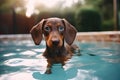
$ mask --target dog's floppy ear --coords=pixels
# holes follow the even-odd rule
[[[65,26],[66,27],[65,30],[64,37],[65,35],[65,40],[70,46],[72,44],[76,36],[77,30],[73,27],[75,26],[73,26],[67,21],[68,20],[62,19]]]
[[[31,34],[34,42],[37,46],[38,45],[40,44],[43,37],[42,34],[42,27],[45,21],[44,19],[42,20],[37,24],[34,26],[33,27],[30,31]]]

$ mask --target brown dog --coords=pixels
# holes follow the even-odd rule
[[[64,66],[66,59],[67,61],[70,57],[71,59],[72,53],[73,52],[69,49],[72,47],[69,46],[65,47],[64,44],[64,39],[68,45],[71,45],[73,42],[76,36],[77,31],[69,22],[64,19],[56,18],[47,18],[49,19],[44,19],[42,20],[36,25],[32,28],[30,32],[31,32],[32,37],[36,45],[39,45],[40,44],[43,37],[43,34],[46,42],[46,49],[44,53],[43,54],[43,55],[47,60],[48,63],[46,72],[44,73],[49,74],[51,73],[51,68],[54,63],[61,63],[62,65],[63,66]]]

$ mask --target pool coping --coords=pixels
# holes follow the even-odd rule
[[[103,32],[78,32],[76,38],[77,41],[84,42],[98,41],[102,42],[101,41],[107,42],[112,41],[116,42],[120,42],[120,31],[105,31]],[[31,35],[29,34],[10,34],[8,35],[0,35],[0,41],[3,40],[24,40],[31,39],[32,41]]]
[[[77,35],[76,40],[79,41],[87,41],[85,42],[94,41],[98,41],[103,42],[101,41],[108,42],[120,42],[120,31],[106,31],[102,32],[79,32]]]

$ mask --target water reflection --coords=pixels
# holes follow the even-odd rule
[[[30,72],[23,72],[25,71],[21,72],[23,71],[17,71],[19,72],[15,72],[8,74],[6,74],[0,77],[0,80],[34,80],[34,79],[31,75],[33,74]]]
[[[33,51],[28,50],[20,53],[22,55],[33,56],[37,54],[38,53],[36,53]]]
[[[5,57],[7,57],[15,55],[14,53],[8,53],[3,55]]]
[[[41,80],[57,80],[55,79],[60,80],[62,79],[63,80],[67,80],[68,79],[66,75],[67,75],[64,70],[65,69],[63,69],[59,66],[53,66],[52,71],[53,73],[49,75],[48,74],[44,74],[39,72],[35,72],[31,75],[36,79]],[[74,75],[74,74],[73,73],[73,75]]]
[[[103,60],[110,63],[120,63],[120,58],[114,58],[116,59],[112,58],[114,59],[110,58],[102,58],[102,60]]]
[[[70,79],[67,80],[79,80],[77,79],[84,80],[99,80],[99,78],[94,75],[94,72],[96,71],[88,70],[84,70],[78,69],[77,74],[74,78]]]
[[[48,75],[43,73],[46,71],[46,67],[47,63],[45,58],[42,55],[45,49],[45,43],[46,42],[42,41],[42,44],[38,46],[35,46],[33,42],[28,40],[24,40],[19,42],[17,41],[6,41],[0,42],[0,80],[36,80],[60,80],[119,80],[120,78],[119,73],[120,75],[120,53],[119,53],[120,51],[118,47],[120,47],[120,44],[116,43],[105,43],[103,44],[95,42],[96,43],[79,43],[79,44],[81,51],[82,56],[73,56],[70,60],[66,62],[66,64],[62,69],[61,64],[57,64],[52,67],[52,74]],[[93,54],[96,56],[92,56],[88,54]]]

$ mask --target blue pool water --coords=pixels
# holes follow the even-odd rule
[[[32,40],[2,40],[4,41],[0,41],[0,80],[120,80],[120,43],[112,42],[101,42],[77,43],[80,47],[81,56],[73,56],[70,60],[66,62],[66,65],[62,68],[61,69],[61,64],[55,64],[52,68],[52,74],[46,75],[48,74],[44,74],[44,73],[46,69],[46,59],[40,55],[42,54],[42,53],[45,49],[45,43],[43,40],[40,46],[35,46]]]

